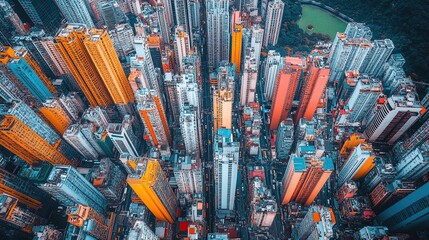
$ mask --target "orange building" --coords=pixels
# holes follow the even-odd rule
[[[303,117],[309,121],[312,119],[317,107],[321,97],[324,91],[329,78],[329,74],[330,70],[328,66],[324,64],[322,57],[309,56],[309,64],[307,74],[304,80],[300,95],[300,101],[299,106],[297,112],[295,116],[295,124]]]
[[[88,206],[84,206],[79,204],[76,206],[68,207],[67,212],[68,217],[67,222],[77,227],[82,227],[85,225],[91,225],[85,228],[86,232],[91,235],[97,239],[107,239],[108,231],[108,227],[106,224],[106,218]],[[86,223],[90,221],[92,223]]]
[[[333,171],[334,166],[331,158],[324,158],[324,159],[296,157],[291,156],[290,160],[283,179],[283,185],[282,204],[284,205],[293,202],[302,203],[308,206],[313,202]]]
[[[106,30],[91,29],[88,33],[84,41],[83,42],[88,53],[94,65],[109,93],[115,105],[116,104],[127,104],[134,101],[134,96],[129,83],[117,55],[113,44]]]
[[[152,145],[160,150],[161,150],[161,155],[163,151],[168,152],[171,144],[171,137],[167,120],[164,109],[161,103],[160,99],[155,90],[141,89],[136,92],[137,108],[146,130],[149,132],[149,138]]]
[[[112,105],[113,102],[109,93],[98,71],[84,45],[84,41],[87,37],[87,30],[84,25],[78,24],[70,24],[66,27],[61,29],[55,38],[57,43],[56,46],[70,70],[72,74],[91,106],[107,106]]]
[[[274,93],[273,97],[271,110],[270,115],[270,130],[276,130],[281,122],[287,118],[289,114],[291,109],[294,96],[304,64],[301,58],[293,57],[285,57],[285,64],[282,70],[278,74],[274,89]]]
[[[352,134],[344,143],[340,151],[340,154],[344,156],[348,156],[355,147],[362,143],[364,143],[367,141],[363,138],[361,138],[360,134]]]
[[[165,48],[162,52],[161,58],[163,70],[164,73],[171,72],[173,71],[174,67],[174,54],[172,50],[170,48],[166,47]]]
[[[56,131],[62,135],[63,135],[66,130],[68,126],[72,124],[72,121],[65,111],[56,99],[48,99],[39,110],[43,116],[48,122],[47,123],[53,127]]]
[[[232,33],[231,48],[231,61],[235,66],[236,73],[238,74],[240,73],[242,46],[242,34],[243,36],[242,29],[242,25],[238,23],[234,26]]]
[[[154,215],[158,220],[165,221],[171,224],[176,220],[177,203],[177,199],[158,161],[154,159],[146,158],[135,159],[134,167],[135,173],[129,175],[127,182],[132,189]]]
[[[40,136],[14,116],[6,116],[0,124],[0,144],[28,163],[32,164],[38,161],[44,161],[55,164],[75,165],[62,154],[53,146],[48,143],[45,139]]]

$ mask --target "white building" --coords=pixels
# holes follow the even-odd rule
[[[176,60],[176,65],[180,66],[179,67],[180,73],[183,69],[183,58],[187,56],[189,54],[190,50],[190,41],[189,36],[185,29],[182,25],[180,25],[176,27],[175,31],[174,48],[174,52]]]
[[[63,138],[74,148],[86,158],[92,160],[97,159],[99,155],[92,145],[90,143],[86,138],[81,131],[81,126],[78,124],[71,124],[63,134]]]
[[[130,25],[126,24],[117,24],[114,29],[110,30],[109,33],[110,38],[111,38],[118,56],[121,60],[124,60],[126,56],[127,56],[134,51],[134,44],[133,46],[134,35],[133,31]]]
[[[178,187],[179,193],[184,194],[198,194],[202,193],[203,185],[202,171],[200,161],[198,158],[193,157],[189,156],[179,157],[178,161],[174,169],[174,175]]]
[[[417,95],[415,91],[415,86],[411,83],[406,84],[402,84],[398,87],[396,92],[390,97],[387,100],[383,106],[377,111],[363,134],[371,141],[382,142],[392,144],[398,139],[419,119],[422,108],[421,104],[417,99]]]
[[[329,208],[322,206],[311,206],[309,210],[302,221],[296,226],[297,239],[330,239],[334,237],[333,227],[336,222],[333,210]]]
[[[231,129],[219,128],[215,137],[214,144],[214,166],[215,188],[215,204],[217,210],[233,210],[236,191],[237,178],[239,154],[239,142],[233,142]]]
[[[279,34],[282,22],[282,18],[284,9],[284,2],[281,0],[273,0],[269,2],[268,3],[265,21],[265,28],[264,45],[265,47],[269,45],[270,44],[274,46],[276,45],[279,37]]]
[[[372,147],[366,144],[358,144],[360,145],[356,146],[352,153],[350,154],[338,175],[337,182],[337,186],[341,186],[346,182],[352,180],[356,180],[355,177],[356,173],[363,167],[367,167],[368,166],[364,166],[367,161],[373,161],[374,157],[375,157],[373,151],[372,152]]]
[[[197,121],[198,121],[197,112],[193,106],[185,105],[183,110],[180,115],[180,126],[182,135],[187,155],[195,155],[199,156],[199,131]]]
[[[405,181],[410,181],[415,180],[425,174],[429,171],[429,141],[427,140],[420,146],[416,148],[409,153],[403,156],[397,165],[397,172],[398,170],[397,179]]]
[[[130,155],[135,157],[139,156],[139,148],[140,142],[133,129],[132,124],[132,118],[130,115],[126,115],[124,118],[122,123],[110,123],[107,128],[108,135],[121,155],[124,154]]]
[[[378,99],[382,93],[382,89],[381,82],[377,79],[366,77],[361,76],[358,81],[354,90],[345,107],[345,111],[351,111],[348,117],[348,121],[351,123],[357,122],[361,122],[368,114],[377,102]]]
[[[132,229],[130,229],[127,239],[130,240],[159,240],[159,238],[150,228],[144,221],[137,220],[139,221],[136,221]]]
[[[76,23],[85,24],[87,28],[88,29],[93,28],[94,24],[84,0],[55,0],[59,8],[69,23]]]
[[[263,68],[262,72],[263,76],[263,80],[265,83],[264,92],[264,96],[266,100],[272,100],[274,89],[277,79],[278,72],[282,69],[284,63],[284,59],[281,57],[279,53],[274,50],[270,50],[268,53],[267,57],[263,64]]]
[[[175,14],[176,25],[178,26],[182,26],[184,31],[185,32],[189,33],[188,13],[188,9],[187,11],[188,5],[188,1],[186,0],[174,0]]]
[[[258,75],[258,67],[255,56],[255,52],[253,48],[248,48],[247,50],[246,48],[246,53],[244,61],[244,67],[242,76],[241,80],[240,103],[241,106],[245,106],[247,104],[251,102],[255,102],[256,86]]]
[[[394,49],[394,45],[391,39],[385,39],[383,40],[374,40],[371,48],[367,55],[365,60],[359,71],[362,73],[367,73],[374,77],[380,77],[382,74],[384,69],[382,68],[387,61],[391,54]]]

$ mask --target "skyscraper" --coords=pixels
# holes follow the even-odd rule
[[[231,62],[235,65],[236,73],[240,74],[241,61],[242,45],[242,37],[243,33],[241,24],[236,24],[232,30],[231,57]]]
[[[328,179],[334,168],[333,162],[331,158],[327,157],[320,159],[314,156],[300,157],[295,154],[291,155],[282,181],[283,185],[282,204],[284,205],[293,202],[302,203],[308,206],[312,203]],[[309,148],[312,146],[306,146]]]
[[[394,48],[393,42],[389,39],[385,39],[383,40],[374,40],[370,50],[366,56],[364,62],[359,70],[361,73],[365,73],[369,74],[374,77],[380,77],[384,71],[384,65],[389,58]]]
[[[273,100],[270,115],[270,130],[275,130],[279,127],[280,122],[286,119],[290,113],[291,108],[295,93],[304,63],[301,58],[293,57],[285,57],[285,64],[278,74],[274,91]]]
[[[89,160],[93,160],[97,159],[99,155],[98,153],[81,131],[82,126],[78,124],[71,124],[64,133],[63,136],[64,139],[83,156]]]
[[[283,14],[284,8],[284,2],[281,0],[273,0],[269,2],[268,3],[265,21],[265,27],[264,46],[266,47],[270,44],[274,46],[276,45],[279,37],[280,28],[281,28]]]
[[[263,63],[262,70],[262,74],[263,74],[262,78],[265,83],[264,91],[264,95],[265,99],[269,101],[272,100],[272,95],[273,97],[274,90],[276,83],[278,72],[283,68],[284,60],[280,55],[279,53],[274,50],[269,50],[267,56],[266,60]]]
[[[197,111],[193,106],[185,105],[180,115],[180,126],[185,147],[187,155],[199,155],[199,145],[200,133],[197,122],[199,120],[198,116]]]
[[[197,158],[189,156],[179,157],[175,167],[174,168],[174,176],[178,185],[178,189],[181,194],[189,194],[202,193],[203,190],[201,160]]]
[[[128,19],[123,11],[119,5],[117,1],[99,1],[101,2],[97,2],[97,9],[100,15],[104,25],[106,26],[107,30],[111,30],[114,29],[116,24],[123,24],[128,23]]]
[[[255,102],[256,86],[257,81],[258,77],[258,67],[255,56],[255,52],[253,48],[247,48],[246,51],[243,67],[243,73],[241,79],[240,101],[240,105],[243,106],[252,102]]]
[[[111,39],[115,48],[117,54],[120,59],[123,60],[133,52],[135,51],[134,48],[133,44],[134,36],[133,30],[129,24],[117,24],[114,29],[110,30],[109,33]]]
[[[135,162],[134,172],[128,176],[127,182],[128,184],[147,207],[155,216],[158,220],[165,221],[171,224],[176,220],[177,200],[175,195],[158,161],[154,159],[146,158],[138,158]]]
[[[298,122],[300,118],[304,117],[309,121],[312,119],[325,88],[328,81],[330,71],[329,66],[324,64],[323,58],[316,56],[309,56],[309,64],[308,68],[300,94],[300,100],[297,112],[295,116],[295,122]]]
[[[414,191],[410,194],[394,204],[376,216],[376,223],[380,225],[386,225],[390,230],[397,231],[401,231],[422,230],[426,228],[426,224],[429,220],[429,183],[425,183],[425,184]]]
[[[233,141],[231,129],[219,128],[216,133],[213,146],[214,148],[214,162],[215,196],[215,202],[216,210],[234,210],[234,202],[236,193],[237,177],[239,154],[239,143]]]
[[[146,139],[150,142],[153,147],[158,148],[161,152],[161,156],[170,156],[171,136],[164,109],[162,105],[159,97],[154,90],[141,89],[136,92],[136,100],[137,108],[139,112],[144,125],[147,132]]]
[[[289,156],[290,151],[291,151],[294,140],[294,125],[292,119],[289,118],[284,121],[281,122],[278,129],[276,137],[276,142],[275,142],[277,158],[287,160]]]
[[[389,144],[393,144],[398,139],[417,121],[420,116],[420,112],[422,108],[420,103],[417,99],[417,95],[415,91],[415,86],[411,83],[406,84],[402,84],[392,96],[388,98],[382,107],[378,110],[373,118],[368,124],[364,134],[369,141],[384,142]]]
[[[110,95],[104,84],[102,79],[96,66],[93,62],[88,52],[85,47],[84,42],[87,37],[87,31],[84,25],[74,24],[70,24],[66,27],[61,29],[55,39],[58,44],[56,45],[72,74],[91,106],[108,106],[112,104],[112,100]],[[74,0],[69,2],[74,4]]]
[[[175,14],[175,22],[177,26],[182,26],[184,31],[188,33],[190,33],[190,30],[188,20],[188,0],[174,0]]]
[[[47,119],[50,124],[58,133],[62,135],[66,130],[68,126],[72,124],[72,121],[66,112],[62,107],[60,103],[57,99],[48,99],[43,103],[43,107],[39,108],[39,110],[43,116]]]
[[[397,178],[402,180],[409,181],[415,180],[419,178],[428,172],[429,168],[429,141],[427,138],[421,145],[417,147],[407,154],[401,157],[397,165],[397,172],[398,170]]]
[[[56,90],[49,79],[44,73],[40,67],[34,59],[30,55],[27,50],[23,47],[16,47],[12,49],[11,47],[4,47],[0,49],[0,63],[8,66],[13,73],[19,80],[31,93],[38,101],[42,102],[56,94]]]
[[[119,105],[118,108],[123,116],[132,111],[126,105],[131,102],[134,102],[134,96],[123,69],[115,51],[113,44],[106,30],[101,30],[91,29],[88,33],[86,38],[83,43],[98,72],[112,99],[114,104]]]
[[[375,161],[374,163],[375,156],[372,150],[372,146],[362,143],[357,146],[354,149],[350,154],[345,163],[338,174],[337,182],[337,186],[340,187],[346,182],[352,180],[358,180],[366,176],[371,169],[375,166]]]
[[[229,9],[229,0],[206,0],[207,33],[208,59],[209,69],[213,71],[218,67],[220,62],[225,60],[228,61],[230,56],[229,52],[230,46],[230,32]]]
[[[179,68],[180,73],[183,69],[183,58],[187,56],[189,54],[190,50],[190,41],[188,33],[187,33],[182,25],[180,25],[176,27],[175,31],[174,48],[176,60],[176,64],[180,67]]]
[[[108,135],[121,155],[123,154],[130,155],[136,157],[140,156],[140,141],[136,134],[138,134],[133,127],[134,121],[135,119],[129,115],[126,115],[123,119],[122,123],[110,123],[107,128]]]
[[[46,30],[52,34],[55,34],[62,24],[64,19],[60,10],[56,4],[54,0],[39,1],[29,0],[17,0],[31,20],[37,27],[42,28]]]
[[[86,236],[88,234],[96,239],[107,239],[108,235],[109,229],[107,225],[105,216],[101,213],[99,213],[90,207],[89,206],[85,206],[81,204],[77,204],[76,206],[69,206],[66,211],[67,215],[67,221],[69,224],[68,228],[73,228],[75,227],[81,230],[80,232],[84,232]],[[74,235],[75,231],[68,230],[66,233],[66,238],[71,238],[67,234]],[[84,237],[89,239],[89,236]],[[70,234],[71,231],[74,234]],[[79,232],[79,238],[81,235]]]
[[[55,1],[63,14],[69,23],[85,24],[87,28],[93,28],[94,24],[92,20],[89,12],[84,0],[55,0]]]
[[[60,202],[60,204],[67,206],[74,206],[75,204],[79,204],[89,206],[100,214],[104,214],[107,202],[105,197],[73,167],[64,165],[58,165],[54,166],[45,182],[39,185],[38,187],[45,191]]]
[[[370,50],[372,45],[371,44],[372,32],[368,27],[361,23],[349,23],[344,33],[337,33],[337,34],[331,48],[329,57],[327,62],[330,64],[331,70],[329,80],[330,83],[336,80],[341,82],[344,78],[344,71],[353,70],[359,70],[364,62],[366,56]]]
[[[158,18],[162,41],[165,44],[169,44],[170,42],[170,24],[168,21],[168,14],[166,8],[167,6],[164,4],[169,2],[170,1],[166,1],[164,2],[166,3],[161,2],[157,2],[156,9],[157,14]]]
[[[62,164],[75,165],[56,149],[55,145],[50,143],[44,139],[16,117],[14,116],[6,116],[0,124],[0,144],[30,164],[32,164],[38,161],[46,161],[52,164]]]

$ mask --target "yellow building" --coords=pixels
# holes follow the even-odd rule
[[[360,134],[354,134],[350,136],[350,138],[345,141],[341,149],[340,154],[343,155],[347,156],[353,151],[355,147],[362,143],[365,143],[366,141],[365,139],[360,137]]]
[[[232,32],[231,55],[231,61],[235,66],[236,73],[239,74],[240,72],[241,57],[242,49],[242,25],[240,24],[236,24]]]
[[[49,125],[51,125],[56,131],[62,135],[63,135],[66,130],[72,123],[72,121],[65,111],[60,105],[57,99],[48,99],[39,110],[43,117],[42,119],[45,119]]]
[[[97,68],[94,64],[84,45],[84,41],[88,37],[85,25],[77,24],[70,24],[61,29],[55,38],[57,43],[56,46],[58,50],[64,59],[72,74],[91,106],[108,106],[113,103],[112,99],[103,81]]]
[[[119,60],[113,44],[106,30],[91,29],[88,33],[86,38],[83,43],[98,72],[112,99],[115,104],[127,104],[134,101],[134,96],[124,71]]]
[[[30,164],[39,161],[44,161],[55,164],[75,165],[53,146],[17,118],[13,116],[6,116],[0,124],[0,144],[10,151]]]
[[[165,221],[171,224],[175,221],[177,208],[177,199],[159,163],[156,159],[144,158],[140,158],[131,160],[133,163],[129,165],[135,168],[135,173],[129,175],[127,182],[136,194],[154,215],[158,220]]]

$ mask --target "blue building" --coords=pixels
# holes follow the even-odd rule
[[[45,183],[39,185],[39,187],[49,193],[53,197],[59,201],[59,203],[65,206],[73,206],[76,204],[80,204],[88,206],[92,208],[99,213],[103,215],[107,204],[106,198],[87,180],[73,167],[62,165],[56,165],[51,171]]]
[[[7,65],[14,74],[31,93],[35,98],[41,102],[43,102],[47,99],[53,97],[52,93],[49,90],[33,69],[29,65],[24,58],[15,58],[10,60]]]
[[[427,229],[427,224],[429,221],[429,182],[428,182],[381,213],[376,217],[376,220],[379,225],[387,226],[389,230],[398,231],[408,231],[420,229]]]

